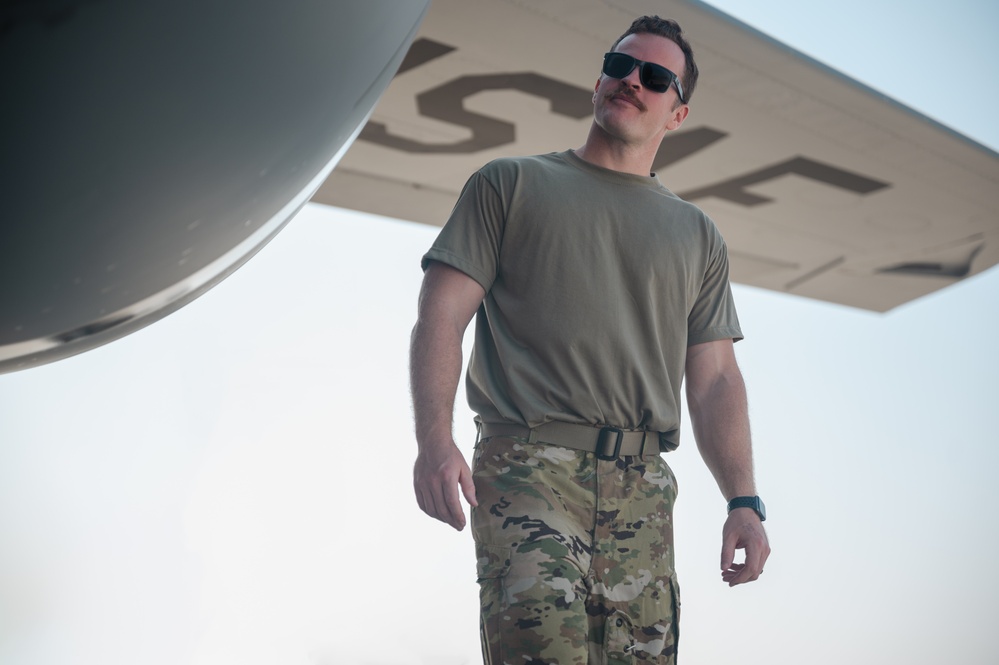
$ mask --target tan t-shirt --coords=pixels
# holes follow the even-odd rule
[[[681,388],[687,346],[709,341],[742,338],[729,284],[727,248],[714,223],[697,207],[678,198],[656,178],[631,175],[596,167],[568,151],[524,158],[502,159],[489,163],[468,180],[447,223],[422,262],[440,261],[466,273],[485,289],[486,296],[476,318],[475,343],[466,380],[469,405],[485,423],[512,422],[532,427],[554,420],[582,424],[660,431],[663,450],[677,447]]]

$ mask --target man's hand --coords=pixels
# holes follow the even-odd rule
[[[419,507],[430,516],[448,524],[460,532],[465,527],[465,518],[458,492],[459,485],[469,505],[477,506],[472,474],[463,456],[452,440],[435,446],[429,445],[421,446],[414,468],[414,486]]]
[[[722,579],[731,586],[757,580],[762,572],[766,561],[771,551],[766,533],[760,520],[754,511],[748,508],[735,508],[729,515],[723,527],[723,540],[721,554]],[[745,549],[745,562],[741,564],[734,563],[736,549]]]

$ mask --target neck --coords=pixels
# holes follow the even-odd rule
[[[575,150],[575,155],[590,163],[608,169],[641,176],[649,176],[659,147],[659,142],[645,142],[641,145],[633,145],[610,137],[594,122],[591,126],[587,139],[583,146]]]

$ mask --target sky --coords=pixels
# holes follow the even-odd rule
[[[422,516],[412,497],[411,465],[415,455],[406,375],[408,343],[421,275],[418,261],[438,231],[434,228],[309,204],[266,248],[223,283],[177,313],[112,344],[54,364],[0,377],[0,662],[19,664],[455,665],[479,662],[472,538]],[[999,271],[995,268],[882,315],[737,285],[734,290],[746,339],[736,347],[750,396],[758,487],[768,506],[772,557],[760,582],[731,589],[720,582],[718,562],[724,503],[685,429],[683,446],[666,458],[680,480],[676,515],[677,562],[683,599],[682,648],[685,664],[880,663],[990,665],[999,661],[994,631],[999,584],[993,561],[999,545],[999,486],[993,480],[999,457],[992,413],[999,359],[989,333],[999,328]],[[984,2],[857,2],[816,5],[729,1],[713,5],[997,151],[998,8]],[[459,406],[455,431],[467,455],[474,440],[470,412]]]

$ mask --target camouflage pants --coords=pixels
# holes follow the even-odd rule
[[[678,635],[679,595],[674,572],[672,509],[676,494],[675,476],[660,455],[625,456],[613,461],[598,460],[594,454],[507,437],[494,437],[481,440],[475,450],[473,470],[478,503],[470,518],[476,545],[483,653],[487,665],[587,665],[652,664],[675,665]]]

